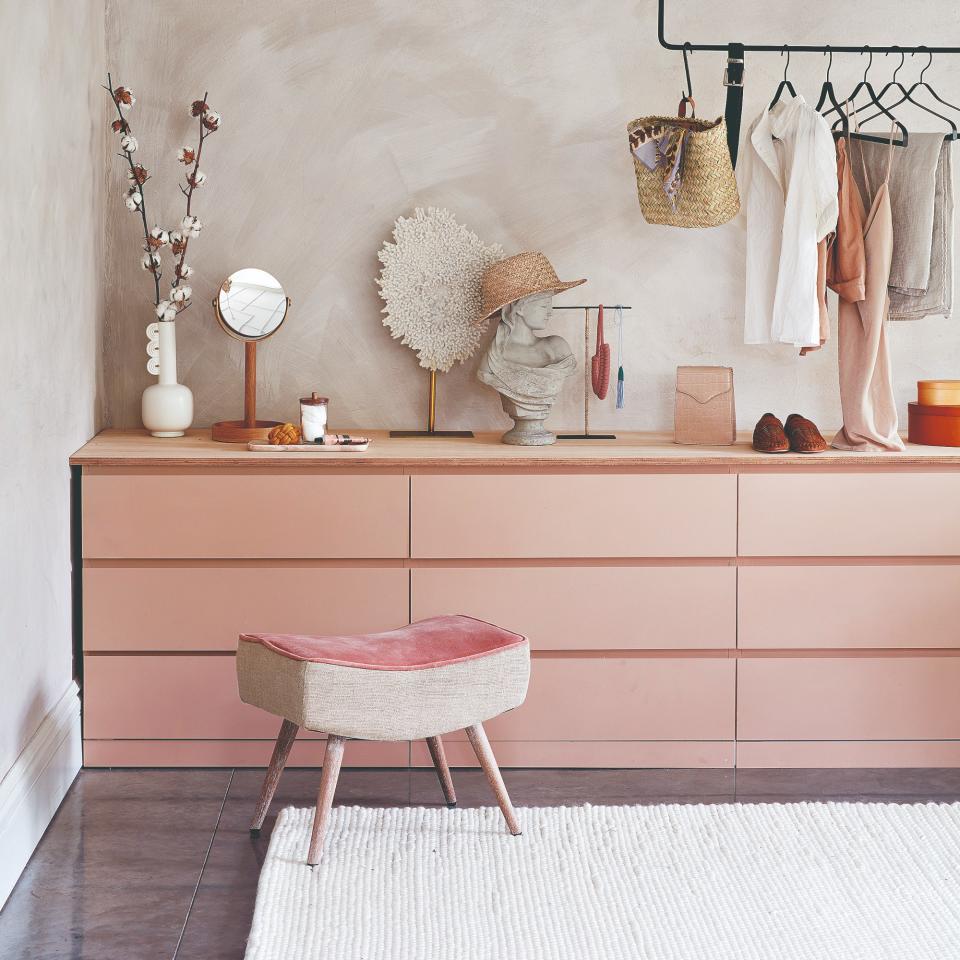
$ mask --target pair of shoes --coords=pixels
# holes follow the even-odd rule
[[[791,414],[784,425],[773,413],[765,413],[758,422],[753,433],[753,448],[762,453],[776,454],[789,452],[802,453],[818,453],[827,450],[826,442],[814,423],[798,414]]]

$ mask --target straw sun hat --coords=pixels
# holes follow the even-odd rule
[[[524,252],[494,263],[484,271],[481,284],[482,306],[478,322],[485,320],[505,306],[525,297],[544,292],[558,293],[585,283],[586,279],[565,282],[560,281],[552,265],[544,254],[536,252]]]

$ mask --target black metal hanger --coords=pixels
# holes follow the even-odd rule
[[[897,119],[892,112],[881,103],[872,85],[868,80],[867,76],[872,65],[873,53],[869,45],[865,45],[860,52],[862,56],[865,52],[869,54],[869,61],[862,80],[856,86],[849,96],[844,100],[853,102],[861,91],[865,90],[873,103],[879,111],[878,116],[882,114],[890,119],[895,127],[899,130],[901,139],[891,141],[890,137],[879,136],[875,134],[865,133],[861,131],[850,133],[853,138],[866,141],[889,144],[896,146],[907,146],[908,140],[908,132],[904,124]],[[835,112],[841,114],[841,118],[836,121],[833,126],[835,130],[842,121],[843,108],[834,107],[827,111],[825,115]]]
[[[833,109],[840,113],[842,124],[842,131],[846,136],[848,123],[846,114],[836,95],[833,85],[830,79],[830,72],[832,68],[832,64],[833,52],[829,45],[824,52],[824,56],[829,56],[826,77],[821,89],[820,95],[815,108],[819,112],[828,100],[831,104]]]
[[[785,45],[781,51],[781,57],[786,53],[787,59],[782,80],[778,86],[774,97],[769,106],[771,108],[779,101],[785,90],[788,90],[792,97],[796,97],[797,93],[791,82],[787,78],[787,74],[790,62],[790,51],[789,46]]]
[[[924,50],[928,55],[928,62],[921,72],[918,82],[912,85],[909,92],[912,94],[918,87],[923,87],[940,103],[945,106],[956,111],[960,112],[960,108],[939,96],[929,83],[924,82],[924,75],[931,66],[933,58],[933,53],[926,46],[921,46],[917,50]],[[911,52],[911,58],[915,53]]]
[[[891,105],[891,109],[907,102],[943,121],[951,127],[951,132],[947,134],[944,139],[950,141],[960,139],[960,132],[954,121],[913,98],[912,92],[920,86],[920,82],[914,84],[909,91],[903,84],[896,81],[897,74],[904,65],[906,56],[903,50],[900,50],[901,58],[900,63],[895,70],[891,81],[882,88],[878,96],[882,99],[891,88],[897,88],[903,96]],[[876,118],[881,114],[875,113],[868,117],[862,122],[866,123]],[[930,64],[930,62],[921,74],[921,78]],[[932,62],[932,53],[929,60]],[[934,93],[938,100],[941,99]],[[943,101],[948,106],[953,106]],[[922,85],[928,88],[927,84]]]
[[[960,112],[960,108],[950,103],[939,96],[929,83],[923,81],[924,75],[932,63],[933,55],[927,48],[928,62],[921,72],[920,79],[907,90],[902,83],[894,83],[897,74],[904,64],[905,54],[901,51],[901,62],[895,71],[891,82],[881,92],[879,96],[883,96],[887,89],[894,85],[902,92],[903,96],[892,104],[891,108],[896,107],[905,102],[909,102],[924,111],[942,120],[950,126],[951,131],[945,135],[944,141],[954,141],[960,139],[960,132],[955,122],[951,119],[928,107],[913,97],[914,92],[919,88],[926,89],[938,102],[951,109]],[[874,119],[876,115],[872,115],[868,120]],[[911,57],[915,55],[912,51]]]

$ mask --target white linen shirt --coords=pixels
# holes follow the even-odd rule
[[[746,272],[745,344],[787,343],[797,347],[820,346],[820,317],[817,293],[818,242],[835,230],[838,214],[838,186],[836,152],[829,124],[800,95],[765,110],[751,125],[741,171],[741,193],[746,195],[747,237]]]

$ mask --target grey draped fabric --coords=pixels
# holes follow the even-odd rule
[[[951,316],[953,291],[953,196],[951,143],[943,141],[943,132],[911,133],[907,147],[895,147],[895,156],[889,185],[893,220],[894,248],[889,285],[890,305],[889,318],[895,320],[919,319],[929,315]],[[860,141],[854,154],[863,148],[863,163],[854,161],[851,165],[859,187],[868,203],[876,188],[883,181],[887,158],[887,145]],[[864,178],[863,164],[868,171]]]

